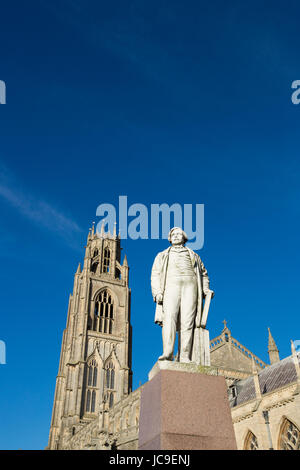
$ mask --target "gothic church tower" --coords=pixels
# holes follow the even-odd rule
[[[59,449],[63,447],[63,442],[76,432],[78,428],[95,419],[103,402],[109,408],[129,394],[132,388],[130,302],[130,290],[128,286],[128,266],[126,256],[121,266],[120,262],[121,256],[120,238],[114,229],[113,235],[104,232],[103,227],[100,234],[95,233],[94,225],[88,236],[83,268],[79,265],[74,278],[73,294],[70,295],[66,327],[63,336],[59,368],[57,377],[48,449]]]

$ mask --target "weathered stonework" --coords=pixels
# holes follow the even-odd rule
[[[110,407],[127,397],[132,388],[131,353],[130,296],[128,284],[128,266],[126,256],[121,266],[120,261],[120,239],[115,233],[112,235],[103,233],[99,236],[92,230],[88,236],[83,268],[79,265],[75,275],[73,293],[70,297],[66,329],[63,334],[62,348],[56,386],[48,449],[66,449],[71,436],[75,436],[79,432],[89,435],[92,428],[93,442],[95,441],[94,421],[98,418],[102,405]]]
[[[57,377],[48,449],[105,450],[109,449],[138,450],[141,387],[132,392],[130,303],[130,290],[128,286],[128,266],[126,256],[121,266],[120,261],[120,240],[116,233],[112,235],[103,233],[98,237],[92,230],[88,237],[83,269],[79,266],[74,279],[74,289],[69,301],[67,324],[63,336],[59,369]],[[173,368],[183,367],[190,372],[200,372],[225,377],[238,449],[300,448],[300,374],[299,357],[292,347],[292,356],[280,361],[278,350],[270,332],[268,348],[271,366],[265,363],[232,337],[226,323],[220,335],[210,341],[210,367],[203,367],[192,364],[166,364],[160,367]],[[160,368],[151,371],[151,379]]]

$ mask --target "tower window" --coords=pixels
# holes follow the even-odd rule
[[[93,370],[92,366],[89,366],[88,371],[88,384],[89,386],[92,385]]]
[[[96,393],[94,389],[92,392],[91,410],[92,413],[95,412],[95,407],[96,397]]]
[[[114,306],[112,298],[110,294],[106,291],[107,290],[100,292],[95,302],[95,306],[93,324],[93,330],[98,331],[102,333],[112,334],[113,330],[114,314]]]
[[[88,413],[94,413],[96,408],[97,382],[98,370],[97,363],[95,359],[93,359],[88,363],[87,376],[87,383],[86,400],[85,411]]]
[[[103,271],[104,273],[108,273],[109,272],[110,264],[110,251],[108,247],[106,247],[105,249],[104,247],[103,260]]]
[[[93,387],[96,387],[97,383],[97,367],[95,367],[94,369],[93,380],[93,384],[92,382]]]
[[[109,389],[114,389],[114,366],[112,362],[110,362],[106,370],[106,388]]]
[[[99,263],[98,262],[94,262],[93,264],[92,262],[91,268],[91,272],[96,273],[97,269]]]
[[[114,397],[115,377],[115,369],[114,365],[112,361],[111,361],[105,365],[105,396],[108,401],[110,409],[113,405],[114,401]]]
[[[114,399],[114,394],[112,393],[110,393],[109,402],[109,408],[112,408]]]
[[[87,390],[86,401],[86,411],[89,412],[90,410],[91,393],[90,391],[91,390]]]

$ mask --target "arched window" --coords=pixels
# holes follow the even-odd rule
[[[113,407],[114,395],[113,393],[110,393],[109,402],[109,408],[112,408]]]
[[[87,383],[86,400],[85,411],[88,413],[94,413],[96,405],[97,385],[98,369],[96,360],[94,359],[93,359],[88,362],[87,377]]]
[[[94,369],[93,380],[93,384],[92,382],[93,387],[96,387],[97,385],[97,367],[95,367]]]
[[[91,394],[90,390],[87,390],[86,401],[86,412],[89,412],[90,410],[90,408]]]
[[[97,367],[97,363],[95,359],[92,359],[88,364],[88,386],[91,386],[96,387],[97,385],[97,371],[98,373]]]
[[[96,394],[95,390],[93,390],[92,393],[91,409],[92,414],[94,412],[95,412],[96,395]]]
[[[112,334],[113,330],[114,314],[114,306],[112,296],[105,289],[104,291],[100,292],[95,302],[94,318],[93,323],[93,330],[103,333]]]
[[[284,421],[282,424],[279,439],[279,449],[282,450],[300,450],[300,431],[298,427],[289,420],[286,417]]]
[[[97,262],[95,262],[91,264],[91,272],[96,273],[97,269],[99,263]]]
[[[111,362],[109,362],[106,366],[106,388],[109,389],[114,389],[114,373],[115,375],[114,364]]]
[[[105,273],[107,273],[109,272],[110,262],[110,251],[108,247],[106,247],[104,248],[103,257],[103,267],[102,271]]]
[[[106,400],[107,400],[109,404],[109,408],[113,407],[114,402],[115,384],[115,369],[114,365],[112,361],[111,361],[105,365],[105,382]]]
[[[88,386],[91,386],[92,384],[93,371],[93,367],[91,366],[89,366],[88,369]]]
[[[98,249],[96,248],[93,253],[93,257],[96,257],[98,254]]]
[[[259,450],[257,438],[251,431],[248,431],[245,441],[244,448],[244,450]]]

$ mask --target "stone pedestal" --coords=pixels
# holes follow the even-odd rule
[[[216,375],[216,369],[189,364],[174,363],[167,361],[158,361],[153,368],[149,375],[150,381],[144,385],[141,395],[141,403],[139,427],[139,450],[237,450],[236,443],[227,393],[225,378]]]

